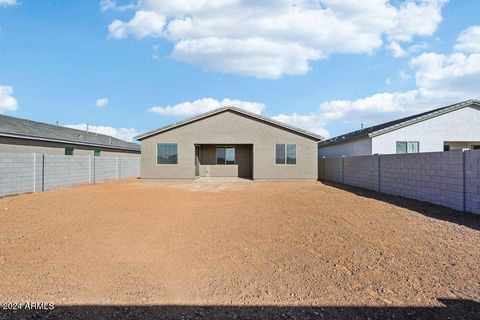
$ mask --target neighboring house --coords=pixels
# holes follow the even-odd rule
[[[480,149],[480,100],[470,100],[378,125],[319,142],[319,156],[331,157],[336,156],[344,156],[403,153],[434,152],[462,149]]]
[[[193,179],[197,177],[241,177],[259,180],[294,179],[303,180],[317,180],[317,144],[321,137],[317,135],[274,120],[233,107],[223,107],[177,123],[142,134],[136,137],[141,143],[141,178]]]
[[[38,153],[62,155],[81,155],[104,156],[138,156],[140,153],[140,145],[124,141],[110,136],[54,125],[2,115],[0,115],[0,153]]]

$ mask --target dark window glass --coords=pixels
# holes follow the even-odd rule
[[[235,164],[235,147],[217,147],[216,150],[216,157],[217,161],[216,163],[220,165],[231,164]]]
[[[407,142],[396,142],[396,153],[399,154],[403,154],[407,153]]]
[[[157,144],[157,164],[178,164],[178,145],[176,144],[170,143],[172,144]]]
[[[100,156],[101,152],[101,149],[99,148],[95,148],[94,151],[94,156]]]
[[[287,144],[286,149],[287,147],[287,164],[296,164],[296,144]]]
[[[450,151],[450,146],[448,145],[444,145],[444,151]]]
[[[480,145],[474,145],[473,148],[475,150],[479,150],[480,149]]]
[[[285,154],[285,144],[276,144],[275,147],[275,164],[285,164],[286,155]]]
[[[72,147],[65,147],[65,155],[73,155],[74,153],[74,148]]]
[[[224,163],[225,165],[225,155],[226,151],[224,147],[217,147],[216,150],[216,154],[217,164],[223,165]]]

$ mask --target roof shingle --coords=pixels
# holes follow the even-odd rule
[[[76,144],[96,146],[117,149],[136,151],[140,151],[140,147],[138,144],[124,141],[107,135],[90,132],[54,125],[4,115],[0,115],[0,136],[7,136],[21,138],[26,138],[34,140],[43,140]]]

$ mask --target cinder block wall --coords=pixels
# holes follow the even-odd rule
[[[42,191],[82,184],[101,182],[140,176],[140,157],[108,157],[74,156],[34,154],[0,153],[0,196]]]
[[[324,158],[323,164],[324,168],[324,179],[330,181],[336,182],[339,183],[343,183],[343,158],[339,157],[341,158]]]
[[[465,153],[465,208],[467,212],[480,213],[480,150],[473,150]]]
[[[419,200],[473,213],[480,213],[480,151],[476,150],[462,152],[458,151],[425,153],[416,154],[359,156],[338,158],[326,158],[322,159],[324,172],[323,179],[385,193]],[[339,179],[340,175],[344,179]]]
[[[118,158],[119,160],[119,169],[120,175],[119,179],[121,179],[133,177],[139,177],[140,175],[140,158],[138,157],[128,157],[130,158],[124,157],[126,158]]]
[[[95,182],[103,182],[115,180],[119,177],[119,167],[117,158],[98,157],[94,159],[95,167],[94,165],[95,173]]]
[[[372,190],[379,191],[379,174],[378,176],[379,168],[379,156],[375,155],[376,156],[369,156],[347,157],[344,158],[344,184],[363,188]]]
[[[81,184],[86,184],[90,182],[90,156],[76,156],[54,155],[44,155],[44,190],[50,190],[63,187]]]
[[[14,193],[20,193],[33,192],[36,184],[35,178],[38,176],[34,173],[36,163],[34,154],[0,153],[0,196],[2,196]]]
[[[381,156],[380,165],[380,191],[386,193],[406,197],[441,205],[459,210],[464,210],[463,161],[463,155],[462,151],[452,151],[448,152],[424,153],[401,155],[389,155]]]

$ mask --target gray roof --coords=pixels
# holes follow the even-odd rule
[[[4,115],[0,115],[0,136],[55,142],[108,148],[135,151],[140,151],[140,146],[135,143],[128,142],[106,135],[54,125],[13,117]]]
[[[336,137],[319,142],[319,146],[322,147],[330,145],[339,144],[353,140],[363,138],[370,138],[392,131],[423,121],[460,109],[474,105],[476,106],[480,106],[480,101],[472,99],[425,112],[377,125],[360,130],[337,136]]]
[[[223,112],[230,111],[252,118],[271,125],[279,127],[284,129],[313,139],[319,141],[323,139],[323,137],[314,133],[280,122],[236,107],[234,106],[225,106],[187,119],[150,131],[141,134],[133,138],[141,140],[150,136],[163,132],[206,118]]]

